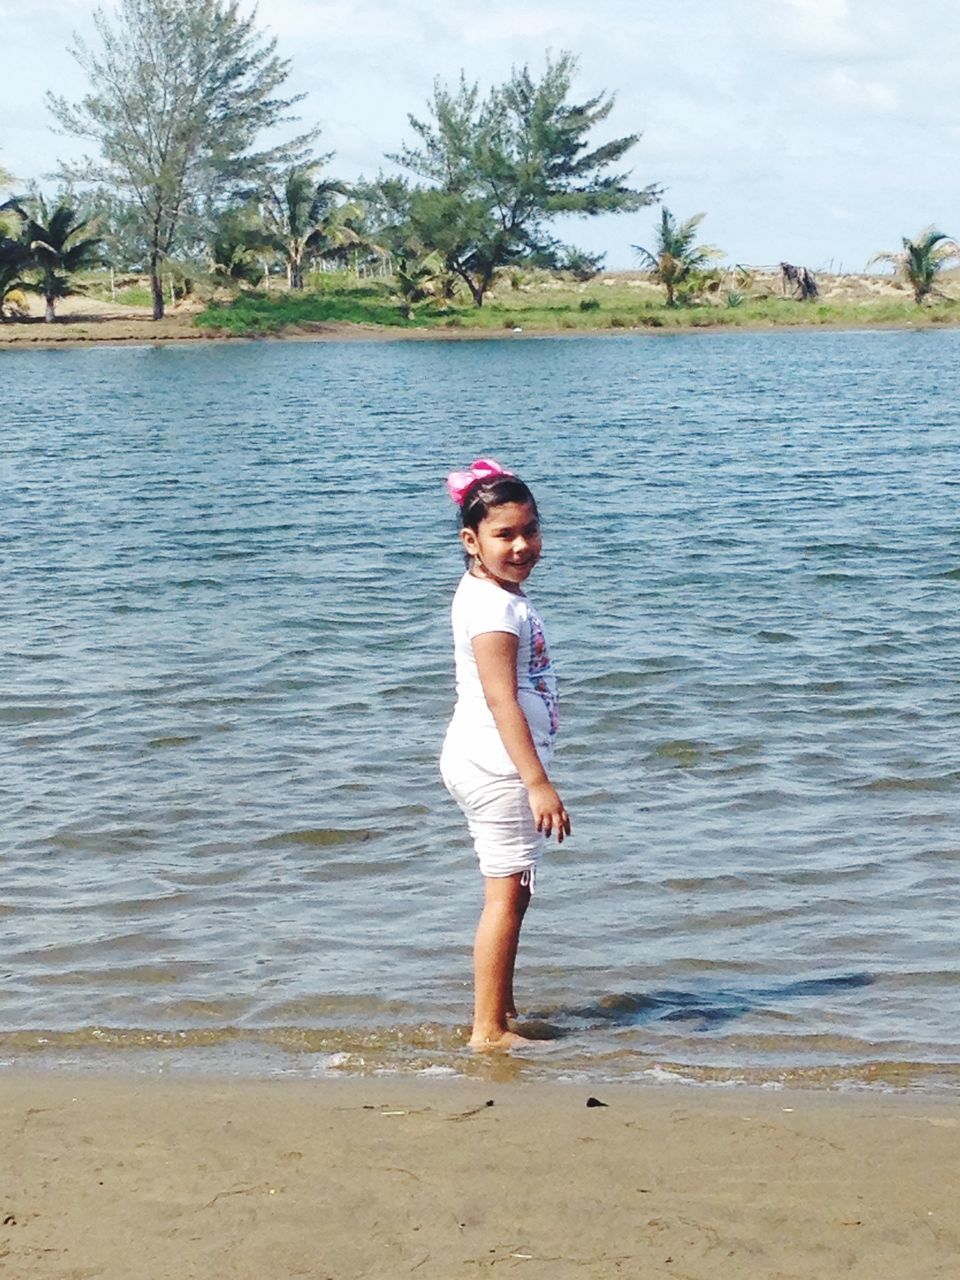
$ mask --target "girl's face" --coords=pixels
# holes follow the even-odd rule
[[[474,560],[474,564],[507,590],[518,591],[522,583],[527,579],[540,558],[542,550],[539,519],[533,504],[529,501],[522,503],[507,503],[490,509],[475,531],[469,528],[462,529],[460,534],[465,550]]]

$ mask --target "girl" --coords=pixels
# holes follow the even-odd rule
[[[477,459],[467,472],[453,472],[447,479],[448,492],[460,508],[460,535],[468,567],[455,594],[452,611],[458,701],[444,742],[440,765],[444,783],[466,815],[484,879],[484,904],[474,944],[475,1006],[470,1046],[477,1049],[507,1048],[530,1041],[508,1029],[507,1019],[516,1016],[513,977],[521,924],[535,885],[536,865],[547,837],[554,833],[560,843],[571,831],[570,818],[548,776],[558,722],[557,691],[541,620],[521,588],[540,558],[542,548],[537,505],[527,485],[492,459]]]

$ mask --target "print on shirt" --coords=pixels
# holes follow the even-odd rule
[[[550,658],[542,625],[538,616],[532,612],[529,616],[530,634],[530,654],[528,672],[533,688],[543,701],[548,712],[551,738],[556,735],[559,725],[559,708],[557,694],[542,674],[550,670]]]

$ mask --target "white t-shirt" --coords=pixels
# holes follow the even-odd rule
[[[444,749],[501,776],[517,772],[504,746],[482,688],[472,644],[475,636],[492,632],[507,632],[518,637],[517,668],[518,701],[527,721],[538,755],[545,766],[551,761],[558,724],[558,700],[556,679],[551,663],[542,621],[529,599],[524,594],[510,592],[491,581],[466,572],[457,588],[451,610],[455,656],[457,700]]]

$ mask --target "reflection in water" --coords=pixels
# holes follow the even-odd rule
[[[709,988],[690,991],[667,989],[640,994],[624,993],[606,996],[591,1004],[531,1013],[523,1022],[525,1027],[541,1026],[546,1039],[546,1029],[552,1028],[552,1036],[561,1035],[565,1026],[579,1029],[600,1027],[606,1024],[621,1026],[638,1026],[656,1021],[685,1023],[691,1032],[710,1031],[754,1011],[772,1010],[789,1001],[863,988],[873,981],[869,974],[856,973],[747,989]]]

